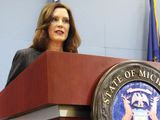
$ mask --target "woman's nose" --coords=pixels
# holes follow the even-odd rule
[[[63,26],[63,21],[61,20],[58,21],[58,26]]]

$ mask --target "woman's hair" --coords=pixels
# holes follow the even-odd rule
[[[46,50],[47,50],[49,41],[50,40],[48,32],[48,28],[51,23],[53,19],[52,17],[53,13],[56,8],[64,8],[68,11],[69,17],[69,21],[70,27],[67,39],[64,41],[63,46],[63,51],[76,53],[78,48],[80,44],[80,38],[75,26],[74,20],[70,9],[65,5],[61,3],[49,3],[43,8],[40,14],[37,25],[37,28],[35,32],[35,36],[34,36],[32,45],[30,47],[42,52]]]

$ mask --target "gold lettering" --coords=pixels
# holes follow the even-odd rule
[[[131,70],[131,75],[132,77],[135,76],[135,71],[133,70]]]
[[[160,82],[159,78],[157,78],[156,83],[156,85],[157,83],[159,87],[160,86]]]
[[[149,79],[150,77],[150,73],[145,71],[142,72],[140,69],[139,74],[140,77],[145,77]]]
[[[107,90],[105,94],[111,98],[112,97],[111,94],[107,93],[109,92]]]
[[[151,73],[147,72],[147,78],[149,78],[150,74]]]
[[[116,83],[116,79],[114,79],[113,82],[114,85],[117,86],[119,85]]]
[[[151,74],[150,78],[153,82],[156,78],[157,77],[153,74]]]
[[[139,72],[139,76],[141,77],[145,77],[146,75],[146,71],[141,72],[143,71],[141,69]]]
[[[157,78],[156,83],[157,85],[159,82],[159,78]]]
[[[130,72],[128,71],[125,72],[125,77],[128,78],[132,77],[131,76]]]
[[[115,92],[112,90],[115,90],[115,88],[111,86],[109,86],[111,93]]]
[[[109,99],[105,99],[104,97],[104,103],[109,104],[110,102],[110,100]]]
[[[120,75],[118,76],[117,77],[118,82],[119,81],[120,84],[123,80]]]

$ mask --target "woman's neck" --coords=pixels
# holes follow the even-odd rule
[[[56,41],[50,40],[48,47],[48,49],[46,50],[52,51],[63,52],[63,42],[61,41]]]

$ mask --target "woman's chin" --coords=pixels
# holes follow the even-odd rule
[[[62,38],[59,38],[55,39],[55,41],[63,42],[67,39]]]

